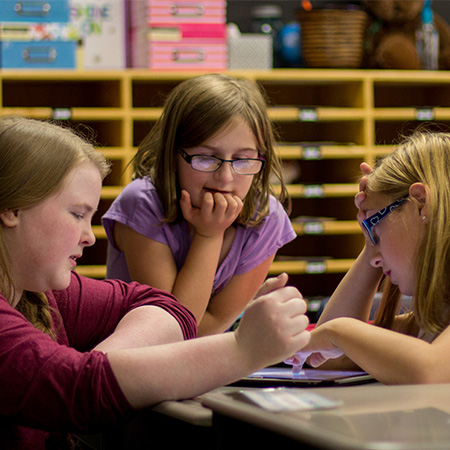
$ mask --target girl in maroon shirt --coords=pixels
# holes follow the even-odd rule
[[[99,202],[102,181],[110,168],[102,155],[80,137],[65,128],[44,122],[16,117],[3,117],[0,123],[0,448],[64,448],[69,444],[68,433],[76,431],[93,432],[127,417],[138,409],[166,400],[192,397],[229,383],[289,356],[308,342],[306,306],[296,288],[285,286],[288,277],[284,274],[265,283],[247,309],[237,331],[196,339],[197,325],[192,314],[170,294],[147,286],[108,280],[93,280],[78,276],[73,271],[85,248],[95,242],[90,222]]]

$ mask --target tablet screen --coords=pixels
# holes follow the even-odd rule
[[[234,384],[244,386],[281,386],[298,385],[296,386],[339,385],[359,384],[376,381],[372,377],[365,372],[361,371],[328,370],[312,369],[303,369],[298,374],[294,374],[291,367],[270,367],[254,373]]]

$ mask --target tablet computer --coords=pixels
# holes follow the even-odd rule
[[[377,381],[373,377],[365,372],[361,371],[330,370],[310,369],[302,369],[298,374],[294,374],[291,367],[269,367],[254,373],[232,384],[233,386],[252,387],[273,387],[280,386],[303,387],[325,386],[352,385],[368,383]]]

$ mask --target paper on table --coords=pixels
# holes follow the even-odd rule
[[[297,411],[302,411],[322,409],[328,409],[335,408],[341,405],[341,402],[328,399],[322,396],[312,393],[307,393],[291,388],[267,388],[265,389],[255,389],[242,391],[241,394],[249,399],[258,406],[272,412]]]

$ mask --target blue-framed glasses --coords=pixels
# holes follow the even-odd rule
[[[371,241],[374,245],[378,245],[378,239],[373,233],[372,229],[376,225],[383,219],[400,206],[407,200],[407,196],[396,201],[364,220],[362,223],[369,236]]]
[[[182,149],[178,149],[177,151],[187,163],[189,163],[194,170],[202,172],[215,172],[221,167],[224,162],[229,162],[231,165],[235,173],[242,175],[254,175],[259,173],[263,169],[265,161],[263,159],[243,158],[239,158],[232,160],[225,160],[214,156],[204,155],[189,155]]]

